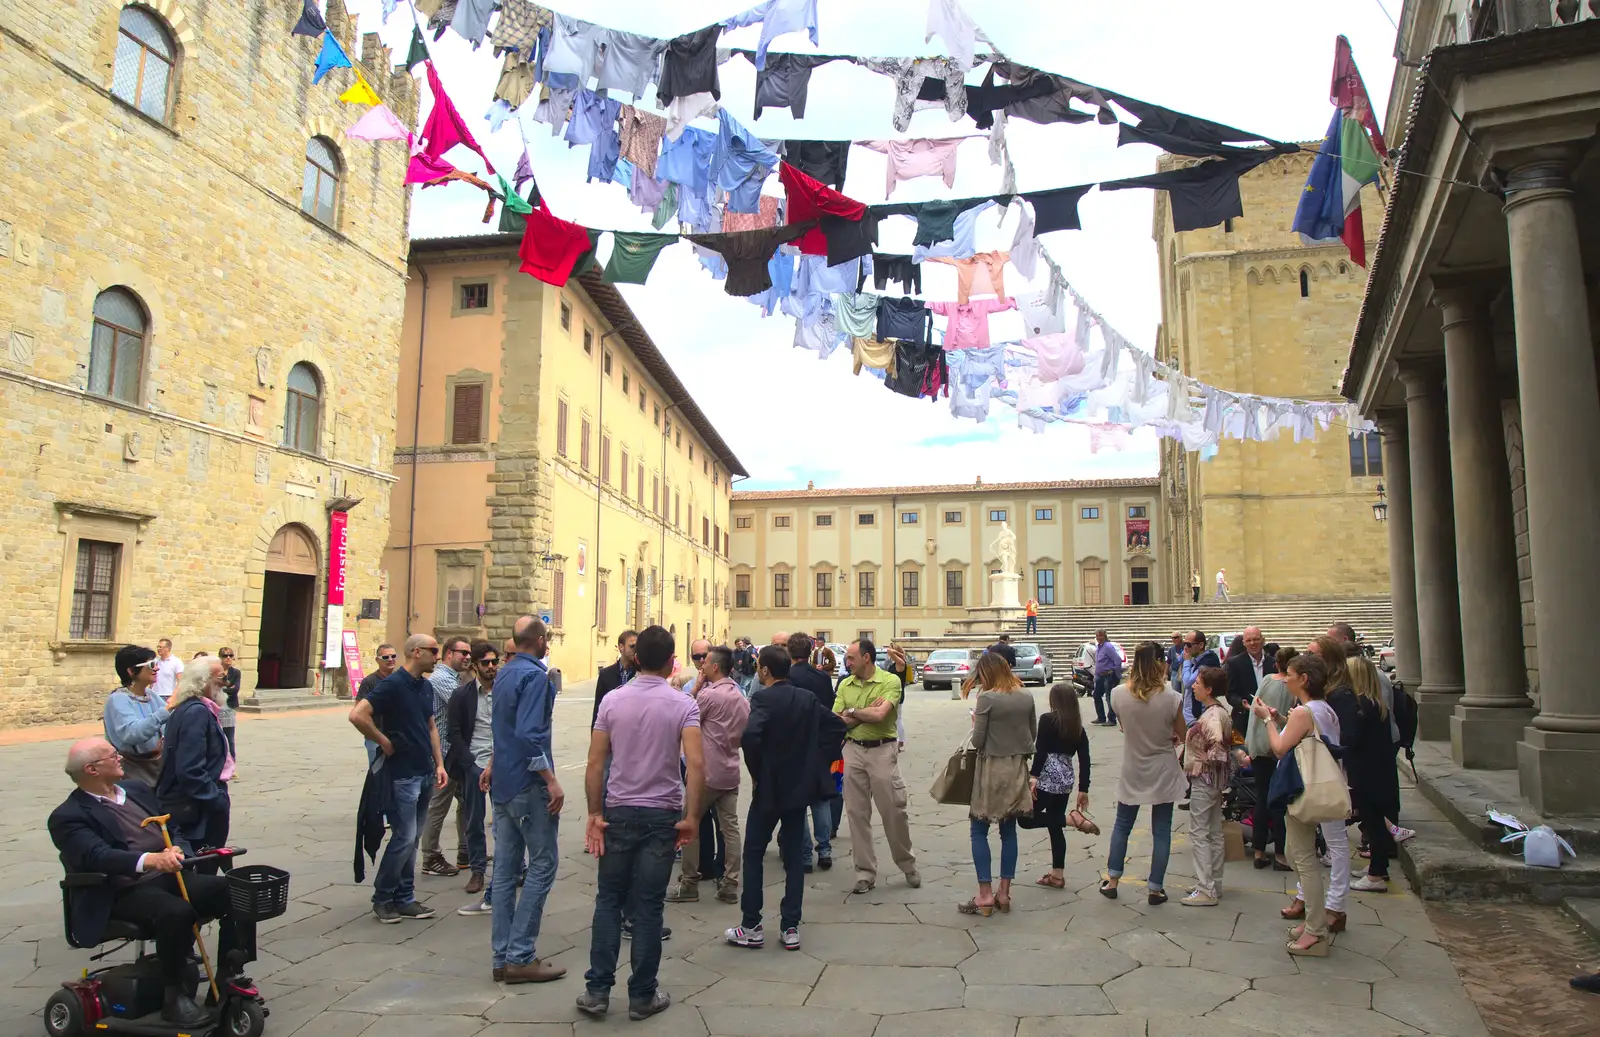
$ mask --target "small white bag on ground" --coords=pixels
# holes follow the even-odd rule
[[[1549,826],[1541,825],[1530,830],[1518,819],[1513,816],[1491,808],[1487,814],[1493,821],[1513,830],[1501,839],[1501,843],[1511,843],[1522,839],[1524,861],[1528,866],[1557,869],[1561,866],[1561,851],[1565,851],[1568,856],[1575,858],[1575,850]]]

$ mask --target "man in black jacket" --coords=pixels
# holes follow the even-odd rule
[[[1233,723],[1237,732],[1244,734],[1248,727],[1249,705],[1264,677],[1276,672],[1274,658],[1266,653],[1264,636],[1258,627],[1251,626],[1242,631],[1245,652],[1230,654],[1225,663],[1227,679],[1228,698],[1232,706]]]
[[[598,714],[600,703],[605,695],[632,680],[637,671],[636,654],[637,632],[629,628],[620,634],[617,641],[618,658],[612,665],[599,669],[596,687],[591,722],[591,729]]]
[[[499,664],[499,652],[489,641],[476,641],[470,648],[472,679],[458,685],[447,705],[449,749],[445,757],[445,768],[450,778],[457,783],[460,799],[458,810],[463,819],[470,877],[464,891],[470,894],[483,893],[488,860],[485,829],[486,801],[482,778],[492,756],[493,742],[489,727],[492,687]]]
[[[814,851],[817,869],[828,870],[833,866],[831,837],[835,827],[834,819],[842,816],[842,797],[834,791],[830,778],[825,796],[811,805],[812,828],[804,840],[803,871],[812,872]],[[795,633],[789,637],[786,647],[791,661],[788,679],[790,684],[813,693],[825,709],[832,713],[837,691],[829,677],[810,663],[813,641],[805,633]]]
[[[144,825],[142,821],[162,812],[153,790],[141,781],[125,781],[120,756],[107,740],[97,737],[80,740],[70,747],[65,768],[78,787],[51,814],[46,825],[67,872],[102,873],[107,882],[73,889],[69,922],[75,941],[86,946],[100,942],[112,918],[152,930],[165,986],[162,1019],[185,1026],[198,1026],[210,1018],[184,991],[188,962],[193,952],[194,926],[203,917],[221,921],[218,960],[225,974],[235,972],[242,963],[232,950],[236,936],[229,916],[228,881],[223,877],[190,873],[186,878],[189,901],[180,896],[175,876],[181,870],[184,853],[180,846],[166,847],[158,824]]]
[[[741,925],[725,931],[726,941],[737,946],[760,948],[764,942],[762,915],[764,886],[763,858],[776,828],[786,881],[780,909],[781,940],[785,950],[798,950],[804,879],[802,853],[806,809],[832,788],[829,765],[841,755],[846,730],[843,721],[823,707],[813,693],[789,683],[791,661],[789,649],[768,645],[759,652],[757,678],[761,685],[751,697],[751,715],[740,742],[754,783],[745,834]]]
[[[1017,659],[1015,648],[1011,643],[1009,634],[1002,633],[997,642],[989,647],[986,651],[1003,656],[1011,668],[1016,669]]]

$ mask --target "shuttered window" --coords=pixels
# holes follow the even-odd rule
[[[580,424],[580,466],[585,471],[589,470],[591,461],[590,454],[590,439],[591,427],[588,418],[583,418]]]
[[[553,573],[552,602],[552,626],[559,629],[564,626],[564,609],[565,575],[564,570],[556,569]]]
[[[454,386],[451,432],[451,444],[474,444],[483,442],[483,411],[484,385],[480,383],[462,383]]]
[[[558,400],[557,413],[556,448],[558,455],[567,456],[568,450],[568,403],[564,400]]]

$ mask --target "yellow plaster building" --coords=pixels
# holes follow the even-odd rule
[[[342,673],[324,669],[331,515],[346,513],[345,622],[369,648],[382,633],[376,621],[357,621],[363,601],[378,605],[389,493],[395,348],[400,329],[408,200],[404,143],[343,142],[341,130],[356,114],[336,97],[353,81],[347,69],[310,83],[319,40],[289,36],[301,5],[284,0],[263,4],[14,0],[0,7],[0,87],[11,121],[0,159],[0,502],[0,587],[11,693],[0,700],[0,725],[80,721],[100,716],[119,646],[171,637],[181,659],[226,645],[236,649],[247,703],[257,688],[338,690]],[[330,0],[326,21],[402,121],[415,118],[416,90],[372,33],[361,39],[341,0]]]
[[[972,607],[990,606],[989,574],[1001,571],[994,544],[1003,523],[1016,535],[1021,601],[1033,596],[1044,605],[1148,604],[1165,598],[1157,550],[1162,530],[1155,479],[1109,480],[913,486],[854,489],[818,489],[736,492],[732,502],[733,634],[764,644],[776,630],[818,632],[838,641],[941,636]]]
[[[397,643],[413,632],[505,639],[518,615],[544,613],[552,620],[551,664],[580,681],[614,658],[613,643],[621,630],[659,623],[679,634],[682,657],[689,637],[727,637],[729,477],[747,474],[614,288],[592,271],[557,289],[519,271],[518,234],[413,240],[400,365],[395,505],[389,536],[389,638]]]
[[[1156,355],[1198,380],[1228,391],[1311,400],[1341,400],[1338,388],[1363,295],[1366,273],[1352,262],[1343,244],[1308,247],[1289,229],[1314,156],[1305,151],[1273,159],[1241,178],[1244,217],[1213,228],[1174,233],[1166,195],[1156,191],[1153,233],[1160,255],[1162,312]],[[1333,427],[1312,442],[1294,443],[1291,435],[1267,442],[1223,441],[1209,461],[1169,439],[1161,445],[1160,476],[1166,519],[1163,586],[1174,601],[1189,599],[1191,574],[1199,573],[1202,601],[1213,596],[1215,572],[1224,567],[1233,596],[1286,597],[1383,595],[1389,588],[1387,535],[1372,515],[1383,470],[1378,434],[1352,437]],[[1383,207],[1370,187],[1362,195],[1367,236],[1375,240],[1383,219]],[[1160,168],[1171,168],[1175,161],[1164,156]]]

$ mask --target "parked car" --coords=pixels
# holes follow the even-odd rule
[[[937,649],[930,653],[920,671],[924,688],[930,690],[949,690],[955,685],[966,681],[971,674],[973,663],[973,653],[966,649]]]
[[[1234,638],[1240,636],[1241,632],[1227,632],[1216,636],[1216,643],[1213,645],[1212,638],[1207,638],[1207,648],[1213,648],[1217,653],[1219,660],[1226,662],[1229,647],[1233,642]]]
[[[1017,658],[1017,664],[1013,672],[1025,684],[1036,682],[1042,686],[1050,685],[1052,679],[1053,665],[1050,658],[1038,643],[1015,643],[1014,648]]]
[[[1078,687],[1080,697],[1089,694],[1093,691],[1096,642],[1090,641],[1083,644],[1077,652],[1072,668],[1072,680]]]
[[[1395,648],[1392,636],[1378,648],[1376,654],[1376,663],[1378,667],[1386,672],[1391,673],[1395,672]]]

